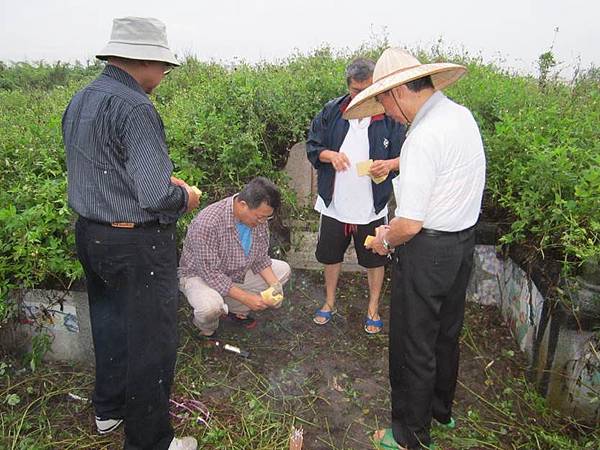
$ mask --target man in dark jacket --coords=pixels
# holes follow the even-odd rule
[[[371,334],[380,332],[383,326],[378,310],[379,301],[387,258],[374,254],[365,248],[364,243],[367,236],[374,235],[377,227],[387,222],[387,204],[392,192],[391,180],[398,174],[400,150],[405,137],[405,127],[382,114],[359,120],[345,120],[342,115],[351,100],[361,91],[372,84],[374,61],[360,58],[353,61],[346,69],[346,79],[349,93],[341,97],[331,100],[313,120],[309,132],[306,146],[308,158],[318,172],[318,197],[315,208],[321,215],[316,255],[317,260],[325,265],[326,301],[322,308],[316,311],[314,322],[319,325],[329,323],[335,311],[335,292],[345,252],[352,237],[359,264],[367,269],[369,289],[369,303],[364,323],[365,332]]]

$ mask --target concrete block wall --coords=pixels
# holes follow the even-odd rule
[[[600,325],[597,317],[592,318],[577,314],[559,304],[551,309],[531,279],[519,266],[509,259],[505,260],[498,258],[493,245],[478,245],[475,252],[475,264],[466,299],[484,304],[494,304],[499,307],[505,320],[521,349],[528,357],[531,371],[541,393],[548,399],[549,405],[565,413],[592,423],[600,423],[600,403],[596,398],[600,392],[600,337],[596,330]],[[595,295],[578,286],[571,296],[577,297]]]
[[[36,333],[42,333],[50,336],[50,349],[45,355],[45,359],[63,361],[76,361],[88,363],[94,363],[94,354],[89,315],[87,292],[64,291],[32,289],[21,292],[20,298],[22,317],[18,333],[19,345],[29,350],[31,344],[31,337]]]

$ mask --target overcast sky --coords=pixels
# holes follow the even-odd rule
[[[204,60],[232,61],[240,58],[251,62],[283,58],[298,50],[305,52],[325,44],[338,48],[355,48],[375,37],[387,36],[392,45],[431,47],[441,37],[446,48],[463,49],[473,55],[482,55],[485,61],[499,61],[503,67],[535,73],[537,57],[549,49],[554,40],[554,53],[564,66],[600,64],[600,0],[558,0],[446,1],[436,0],[409,2],[398,0],[304,0],[300,1],[252,0],[183,1],[179,0],[0,0],[0,61],[86,61],[108,42],[113,18],[131,15],[155,17],[165,22],[171,47],[179,55],[194,55]]]

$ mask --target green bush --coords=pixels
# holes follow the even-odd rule
[[[436,50],[418,55],[422,60],[457,60],[468,66],[469,74],[447,91],[448,95],[469,107],[480,124],[488,158],[488,191],[495,204],[510,214],[512,225],[502,240],[507,244],[534,242],[540,254],[548,253],[574,265],[599,255],[600,211],[599,85],[597,68],[581,74],[573,85],[560,84],[545,74],[544,84],[533,78],[513,75],[464,55],[446,57]],[[206,203],[233,192],[255,175],[263,175],[283,184],[282,168],[292,143],[303,140],[311,119],[326,101],[345,92],[344,67],[353,54],[335,54],[325,47],[309,55],[298,54],[278,63],[219,65],[190,58],[164,80],[153,97],[166,126],[167,139],[177,175],[204,190]],[[61,116],[72,95],[101,71],[101,65],[19,65],[0,64],[0,280],[0,319],[6,316],[6,295],[9,289],[47,284],[66,285],[83,275],[75,257],[72,227],[74,216],[67,206],[64,153],[60,129]],[[360,49],[359,53],[376,58],[386,43],[377,47]],[[188,214],[181,227],[191,219]]]
[[[533,244],[542,255],[547,252],[564,260],[566,271],[573,273],[570,266],[598,256],[600,252],[600,134],[600,91],[597,83],[593,84],[583,79],[571,86],[560,83],[539,85],[537,80],[520,77],[510,77],[486,67],[474,67],[466,82],[455,85],[468,106],[473,109],[482,129],[488,162],[487,188],[498,205],[510,213],[512,224],[507,234],[502,237],[502,242],[508,244],[528,242]]]
[[[58,86],[67,86],[70,82],[85,79],[98,72],[102,66],[99,60],[85,65],[78,63],[74,65],[58,62],[54,64],[47,64],[43,62],[32,64],[25,62],[19,62],[10,66],[4,63],[0,62],[0,90],[12,91],[15,90],[27,90],[38,89],[47,90],[52,89]]]
[[[62,111],[72,92],[62,89],[55,89],[49,92],[40,90],[0,92],[0,141],[2,146],[0,158],[0,277],[4,281],[0,285],[0,319],[6,314],[6,295],[10,289],[17,287],[30,287],[51,281],[58,285],[65,285],[82,275],[82,271],[74,256],[74,237],[70,230],[72,215],[66,203],[66,176],[60,127]]]

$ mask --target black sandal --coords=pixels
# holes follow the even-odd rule
[[[252,329],[256,326],[257,322],[253,317],[249,315],[245,317],[240,317],[234,313],[229,312],[227,315],[222,315],[221,318],[226,321],[230,322],[236,325],[241,326],[247,329]]]

